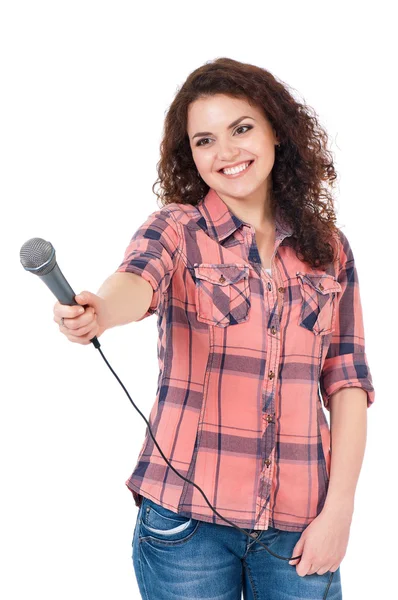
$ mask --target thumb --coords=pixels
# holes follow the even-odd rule
[[[304,542],[303,538],[300,538],[298,542],[296,544],[294,548],[291,556],[295,557],[303,554]],[[288,561],[290,565],[295,565],[299,563],[301,559],[302,558],[298,558],[298,559]]]
[[[95,308],[97,299],[96,295],[91,293],[91,292],[85,290],[77,295],[75,297],[76,302],[81,305],[89,304]]]

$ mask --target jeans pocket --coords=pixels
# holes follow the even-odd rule
[[[324,335],[333,331],[335,322],[337,299],[337,293],[342,291],[341,285],[334,276],[327,274],[306,273],[298,272],[296,274],[299,283],[302,299],[299,325],[311,331],[316,335]]]
[[[191,538],[201,522],[193,518],[185,516],[167,509],[151,500],[144,497],[141,507],[140,524],[140,541],[145,540],[152,540],[160,543],[173,544],[179,544]]]
[[[207,324],[222,327],[248,321],[250,305],[249,266],[242,263],[216,264],[206,263],[195,263],[194,270],[196,283],[195,296],[197,320]]]

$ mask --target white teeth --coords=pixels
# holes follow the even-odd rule
[[[228,169],[223,169],[222,172],[226,174],[234,174],[244,170],[249,166],[250,162],[251,161],[248,162],[243,164],[237,167],[232,168]]]

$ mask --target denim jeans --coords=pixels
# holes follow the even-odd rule
[[[323,600],[331,574],[330,570],[323,575],[313,574],[300,577],[296,571],[296,566],[275,557],[264,548],[232,526],[215,524],[180,515],[159,505],[151,500],[144,497],[137,516],[132,544],[132,559],[139,590],[143,600],[211,600],[241,600],[243,594],[244,600]],[[286,557],[293,557],[293,549],[303,532],[291,532],[270,527],[266,530],[257,530],[257,538],[269,547],[276,554]],[[328,600],[342,600],[340,566],[334,573],[326,598]],[[245,529],[252,534],[255,530]]]

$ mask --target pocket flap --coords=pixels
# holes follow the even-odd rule
[[[318,292],[324,294],[328,294],[332,292],[341,292],[342,290],[341,285],[333,275],[325,274],[321,274],[307,273],[297,272],[296,274],[304,284],[305,283],[309,285]]]
[[[223,286],[235,283],[241,279],[249,277],[249,266],[241,263],[220,264],[194,263],[195,278],[206,280],[211,283]]]

